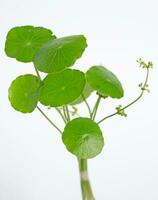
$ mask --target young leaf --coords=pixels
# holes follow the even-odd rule
[[[87,81],[86,83],[82,93],[75,101],[70,104],[73,105],[74,105],[82,103],[84,100],[85,99],[87,99],[91,94],[94,90],[92,88],[88,83]]]
[[[102,135],[102,133],[98,125],[92,120],[88,118],[80,118],[82,117],[74,119],[67,124],[62,135],[62,139],[68,151],[69,151],[73,154],[75,154],[78,158],[83,159],[87,159],[92,158],[99,154],[101,151],[104,145],[104,139]]]
[[[56,107],[71,103],[73,101],[78,97],[79,97],[83,90],[85,85],[85,77],[84,73],[78,70],[76,70],[66,69],[66,70],[59,72],[54,73],[47,75],[45,79],[43,81],[43,85],[40,90],[40,94],[39,98],[41,103],[44,105],[55,107]]]
[[[40,71],[44,72],[49,73],[60,71],[64,69],[73,65],[78,58],[80,58],[82,54],[87,46],[86,42],[86,38],[82,35],[73,35],[75,36],[70,36],[56,39],[48,42],[40,48],[35,57],[34,62],[35,67]]]
[[[55,38],[51,30],[41,27],[25,26],[21,26],[19,27],[15,27],[10,30],[7,35],[5,46],[5,51],[8,57],[16,58],[18,61],[25,62],[29,62],[33,61],[34,56],[38,49],[46,42]]]
[[[102,66],[93,66],[87,71],[86,76],[88,82],[92,88],[98,92],[101,96],[105,97],[109,96],[113,98],[119,98],[123,97],[124,93],[122,86],[120,82],[116,76],[110,71],[106,68]]]
[[[40,82],[39,78],[35,76],[30,74],[26,74],[18,77],[12,82],[9,88],[9,100],[11,104],[14,109],[23,113],[30,113],[35,109],[37,105],[39,92]]]

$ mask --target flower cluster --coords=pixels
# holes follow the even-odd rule
[[[150,61],[146,63],[145,61],[140,58],[140,59],[136,61],[139,63],[139,67],[145,68],[150,69],[148,68],[153,68],[153,63]]]
[[[127,113],[126,115],[124,108],[123,109],[122,105],[120,105],[116,107],[117,113],[119,115],[125,117],[127,117]]]
[[[147,84],[143,85],[143,83],[141,83],[137,86],[139,86],[143,92],[144,91],[150,92],[149,87],[148,89],[149,85]]]

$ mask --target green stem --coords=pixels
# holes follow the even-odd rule
[[[49,121],[51,125],[54,125],[52,126],[62,134],[62,132],[51,120],[41,109],[37,106],[37,108],[44,117]]]
[[[38,77],[40,80],[41,81],[42,81],[41,77],[36,67],[34,65],[34,68]]]
[[[86,99],[82,93],[82,97],[88,109],[88,111],[91,118],[92,112],[91,114],[91,109]]]
[[[142,87],[143,88],[139,96],[131,102],[125,106],[123,107],[121,107],[123,108],[119,110],[122,111],[134,104],[142,97],[145,91],[145,89],[144,89],[147,84],[149,76],[149,68],[147,68],[147,72],[144,83]],[[96,123],[98,123],[99,124],[105,120],[114,116],[118,114],[118,110],[117,112],[113,112],[115,113],[109,115],[105,117]]]
[[[68,122],[69,120],[70,122],[70,114],[68,108],[68,107],[69,106],[65,105],[65,109]]]
[[[101,96],[99,95],[96,102],[92,112],[91,115],[92,120],[94,120],[96,116],[97,111],[101,100]]]
[[[88,175],[88,172],[87,159],[78,159],[79,164],[80,180],[82,195],[82,200],[95,200],[91,187]]]
[[[65,106],[63,106],[63,113],[64,117],[66,120],[67,123],[68,121],[68,119],[66,111]]]
[[[67,119],[65,119],[65,117],[59,108],[55,108],[56,110],[59,114],[63,120],[65,124],[67,123]]]

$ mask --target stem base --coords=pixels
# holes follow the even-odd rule
[[[95,200],[91,187],[88,175],[88,171],[87,160],[85,159],[78,159],[79,164],[80,178],[81,187],[82,195],[82,200]]]

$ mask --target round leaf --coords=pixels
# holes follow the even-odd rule
[[[10,87],[9,88],[9,99],[11,104],[14,109],[23,113],[29,113],[33,111],[36,108],[38,100],[39,93],[40,81],[36,76],[30,74],[26,74],[18,77],[12,82]]]
[[[19,27],[15,27],[13,28],[8,32],[6,41],[5,46],[5,51],[8,57],[16,58],[18,61],[25,62],[29,62],[33,61],[34,56],[38,49],[45,43],[50,40],[54,39],[55,37],[56,36],[52,35],[52,31],[48,29],[41,27],[25,26],[21,26]]]
[[[92,158],[99,154],[101,151],[104,145],[104,139],[102,135],[102,133],[98,125],[92,120],[88,118],[83,118],[79,117],[81,118],[77,118],[69,122],[68,123],[66,126],[62,135],[62,139],[68,151],[69,151],[73,154],[75,154],[78,158],[85,159]]]
[[[92,88],[98,92],[101,96],[105,97],[109,96],[113,98],[119,98],[123,97],[124,93],[122,86],[120,82],[116,76],[110,71],[106,68],[102,66],[93,66],[87,71],[86,76],[88,82]]]
[[[40,71],[44,72],[49,73],[60,71],[64,69],[73,65],[77,59],[81,57],[82,54],[87,46],[85,37],[82,35],[73,35],[75,36],[70,36],[56,39],[48,42],[40,48],[35,57],[34,62],[35,67]]]
[[[39,96],[40,102],[44,105],[48,105],[54,107],[56,107],[64,105],[70,103],[76,99],[78,97],[79,97],[83,90],[85,85],[85,77],[84,73],[78,70],[76,70],[66,69],[66,70],[59,72],[54,73],[47,75],[45,79],[43,81],[43,85],[40,90],[40,98]]]

